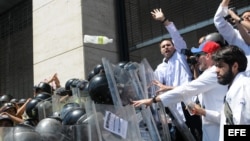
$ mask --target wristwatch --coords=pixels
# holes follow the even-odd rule
[[[240,25],[241,23],[241,22],[245,19],[241,18],[240,19],[238,22]]]
[[[154,96],[152,100],[154,102],[152,103],[157,103],[156,98],[157,96],[158,95]]]

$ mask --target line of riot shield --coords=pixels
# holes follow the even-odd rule
[[[95,118],[95,125],[97,125],[100,134],[103,141],[131,141],[138,140],[138,141],[142,140],[140,134],[138,126],[137,116],[135,112],[134,107],[130,105],[124,106],[118,106],[103,104],[94,104],[93,102],[93,110]]]
[[[168,117],[164,116],[166,117],[163,118],[167,118],[165,121],[172,121],[177,128],[180,132],[185,140],[188,141],[194,141],[195,139],[191,132],[190,131],[186,124],[182,119],[181,115],[179,113],[176,109],[175,106],[171,106],[166,109],[169,111],[167,111]],[[156,93],[155,93],[157,89],[154,85],[151,85],[151,84],[153,80],[157,80],[157,78],[154,74],[154,73],[147,60],[144,58],[141,62],[142,65],[143,63],[146,71],[147,84],[149,95],[150,96],[152,97],[156,95]],[[156,111],[158,107],[160,110],[161,108],[161,114],[166,113],[164,105],[161,103],[157,103],[155,108]],[[164,130],[169,132],[164,132],[166,133],[170,133],[169,130],[169,128],[167,128],[167,124],[165,124],[165,126]],[[165,134],[165,135],[168,139],[170,136],[170,134]],[[162,124],[163,122],[164,124],[164,119],[160,118],[163,120]],[[190,100],[186,98],[188,102]],[[169,117],[171,117],[171,119],[168,118]]]
[[[137,100],[141,99],[145,97],[144,95],[145,95],[138,77],[139,64],[135,63],[128,63],[122,68],[118,65],[114,65],[110,63],[107,59],[103,58],[102,60],[105,71],[105,73],[107,77],[113,100],[114,100],[115,106],[122,106],[129,105],[131,100]],[[140,108],[136,108],[136,114],[138,118],[139,133],[141,134],[141,138],[144,140],[160,141],[161,139],[158,130],[152,117],[152,115],[150,111],[144,107]]]
[[[153,104],[150,108],[158,129],[162,140],[165,141],[171,141],[171,137],[168,124],[170,124],[171,119],[166,115],[165,109],[162,103],[155,103],[157,104]],[[153,69],[151,67],[146,59],[144,58],[141,62],[142,66],[144,67],[145,71],[141,71],[144,72],[145,79],[143,79],[144,83],[142,83],[145,90],[146,95],[149,97],[153,97],[156,95],[156,91],[157,89],[155,85],[152,85],[152,81],[155,80],[156,80]]]

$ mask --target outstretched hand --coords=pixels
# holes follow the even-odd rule
[[[155,92],[158,94],[162,92],[169,91],[167,90],[171,90],[175,87],[165,85],[160,82],[156,80],[153,80],[152,83],[160,88]]]
[[[159,9],[155,9],[151,12],[152,16],[155,20],[162,21],[166,18],[165,17],[160,7]]]
[[[136,107],[138,107],[144,104],[145,106],[146,104],[146,108],[149,106],[151,106],[153,102],[152,99],[144,99],[136,101],[131,101],[132,105]]]

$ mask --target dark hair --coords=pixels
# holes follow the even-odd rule
[[[250,10],[247,10],[243,11],[240,15],[240,17],[242,17],[244,13],[245,15],[246,12],[250,12]]]
[[[229,65],[230,66],[231,66],[236,62],[237,62],[239,67],[238,66],[238,71],[241,72],[245,71],[247,66],[247,59],[243,50],[240,48],[234,45],[228,45],[230,46],[226,46],[220,49],[215,53],[213,54],[212,58],[215,62],[219,62],[222,61]]]
[[[166,40],[169,41],[174,45],[173,40],[172,42],[172,38],[165,38],[161,39],[161,41],[159,43],[159,45],[164,41]]]

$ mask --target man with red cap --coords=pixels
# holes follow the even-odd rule
[[[188,100],[193,96],[198,96],[196,95],[202,94],[202,107],[198,107],[200,106],[192,103],[193,105],[190,110],[195,114],[202,115],[202,126],[203,134],[202,141],[215,141],[219,139],[220,122],[220,112],[223,106],[224,97],[227,91],[227,86],[222,85],[217,82],[216,68],[212,59],[212,54],[217,51],[221,46],[215,42],[211,41],[203,42],[198,48],[193,48],[190,50],[198,56],[199,69],[204,72],[197,78],[189,83],[179,86],[173,89],[174,90],[167,91],[153,98],[149,99],[145,99],[137,101],[133,101],[133,106],[137,107],[143,104],[149,106],[153,103],[162,102],[166,106],[182,101],[186,102],[186,105],[190,105]]]

